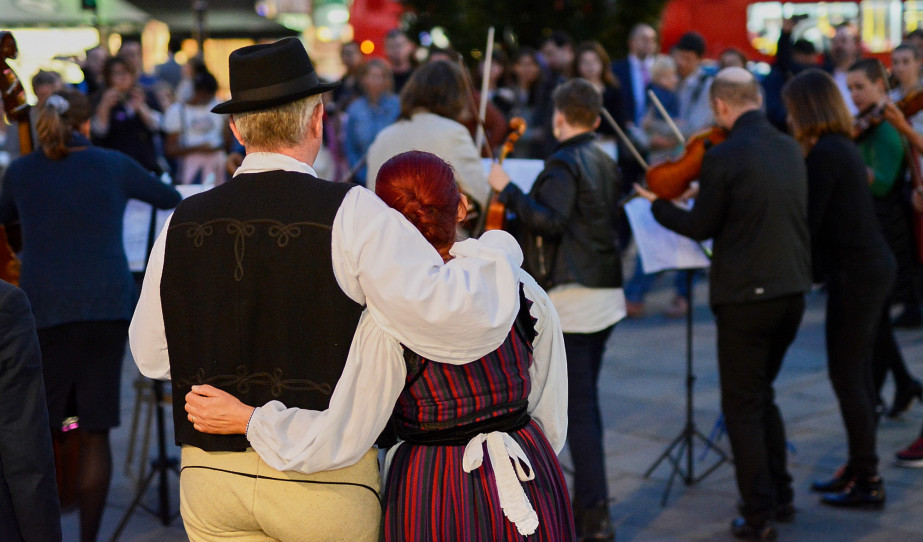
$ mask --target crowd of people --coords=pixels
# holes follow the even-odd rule
[[[893,328],[923,327],[919,215],[923,210],[923,107],[908,107],[923,89],[923,30],[893,49],[890,72],[876,59],[864,58],[855,26],[840,24],[821,63],[811,41],[793,40],[798,22],[785,20],[771,72],[757,78],[744,54],[731,48],[708,62],[704,37],[688,31],[664,55],[654,27],[638,23],[627,36],[628,56],[614,61],[598,41],[577,42],[557,31],[530,47],[493,51],[490,65],[466,66],[452,49],[419,50],[400,29],[387,33],[384,59],[364,58],[355,42],[342,45],[343,77],[334,83],[320,78],[301,42],[295,39],[238,48],[229,58],[230,101],[219,101],[217,79],[198,58],[180,66],[174,56],[150,74],[142,69],[140,42],[127,40],[113,57],[100,47],[87,51],[83,84],[68,89],[54,71],[35,74],[31,125],[39,150],[21,157],[17,131],[7,130],[5,148],[12,157],[0,191],[0,224],[21,230],[22,281],[37,331],[15,329],[29,390],[47,397],[22,419],[40,420],[59,440],[62,420],[79,415],[81,447],[77,493],[82,541],[96,540],[112,472],[109,430],[118,424],[119,381],[127,336],[138,367],[146,377],[171,380],[176,443],[182,445],[181,512],[190,540],[211,540],[229,531],[285,539],[614,541],[598,391],[601,362],[617,322],[646,315],[644,299],[658,277],[645,274],[639,254],[626,281],[621,270],[632,237],[618,203],[632,190],[649,201],[656,221],[693,240],[714,239],[708,298],[715,317],[722,406],[741,500],[730,530],[741,539],[774,540],[776,522],[794,521],[792,478],[787,469],[785,429],[772,386],[799,328],[812,283],[826,289],[827,366],[849,444],[845,463],[832,479],[812,483],[824,505],[881,509],[886,501],[875,434],[881,416],[898,417],[923,396],[923,387],[905,365]],[[679,199],[695,201],[690,209],[647,189],[637,152],[653,166],[682,154],[685,138],[715,126],[727,137],[706,153],[700,174]],[[129,197],[175,211],[154,243],[139,298],[121,243],[122,216]],[[47,475],[28,489],[37,504],[12,522],[24,539],[54,540],[59,514]],[[544,167],[527,193],[497,164],[486,170],[481,158],[500,155],[514,118],[526,123],[510,156],[544,160]],[[686,315],[695,274],[677,273],[668,318]],[[495,203],[506,207],[507,231],[483,231],[482,218]],[[923,435],[895,456],[900,465],[923,468]],[[49,452],[16,459],[47,474],[51,451],[46,437],[34,445]],[[557,459],[566,439],[574,463],[570,492]],[[182,201],[170,182],[215,187]],[[3,303],[20,312],[24,301],[3,289]],[[888,372],[896,385],[892,401],[881,398]],[[381,477],[377,447],[389,449]],[[310,517],[310,533],[289,518]]]

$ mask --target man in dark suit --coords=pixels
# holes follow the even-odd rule
[[[30,305],[23,291],[0,280],[0,542],[39,541],[60,541],[62,537],[60,519],[60,509],[57,495],[52,445],[46,406],[40,349]]]
[[[717,124],[730,132],[727,140],[706,152],[700,178],[701,190],[691,211],[684,210],[637,186],[642,195],[652,201],[653,216],[665,227],[696,240],[714,239],[714,255],[710,277],[710,303],[716,319],[722,407],[735,461],[737,483],[742,498],[741,511],[743,516],[732,521],[732,531],[736,537],[757,540],[775,540],[773,520],[790,521],[793,517],[791,478],[786,467],[786,445],[782,418],[774,400],[773,381],[778,373],[786,351],[796,335],[804,309],[804,293],[810,289],[810,268],[806,171],[800,147],[792,138],[777,131],[762,114],[759,86],[752,74],[741,68],[727,68],[718,73],[709,92]]]
[[[619,80],[623,103],[626,109],[626,115],[634,124],[639,126],[646,110],[646,99],[645,95],[647,86],[650,82],[650,70],[658,45],[657,33],[650,25],[643,23],[638,23],[630,30],[628,45],[629,53],[626,58],[614,61],[612,65],[613,72]]]

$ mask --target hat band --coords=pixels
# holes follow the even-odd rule
[[[255,101],[270,100],[309,89],[317,85],[319,82],[316,72],[313,71],[300,77],[277,84],[234,92],[232,90],[232,99],[235,101]]]

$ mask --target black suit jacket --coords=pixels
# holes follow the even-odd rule
[[[700,177],[700,193],[691,211],[686,211],[665,200],[655,200],[652,209],[655,218],[667,228],[696,240],[714,239],[714,254],[710,276],[710,299],[713,307],[726,303],[754,302],[808,291],[811,283],[810,246],[807,218],[807,183],[806,168],[800,147],[792,138],[776,130],[760,111],[751,111],[742,115],[734,125],[726,141],[711,148],[705,156]]]
[[[618,80],[620,85],[621,101],[623,109],[623,117],[633,122],[635,121],[635,113],[636,103],[633,88],[632,72],[630,63],[627,57],[626,58],[614,61],[612,64],[612,69],[614,74]]]
[[[30,305],[23,291],[0,280],[0,542],[39,541],[61,541],[60,509],[57,495],[52,445],[45,399],[41,355]]]

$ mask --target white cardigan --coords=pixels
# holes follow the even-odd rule
[[[376,177],[381,166],[390,158],[400,153],[412,150],[426,151],[438,156],[450,164],[455,171],[457,182],[461,191],[479,203],[482,209],[487,205],[490,189],[482,161],[469,132],[463,125],[453,120],[427,112],[416,112],[410,120],[402,119],[381,131],[374,140],[369,149],[367,159],[367,187],[374,192]]]

